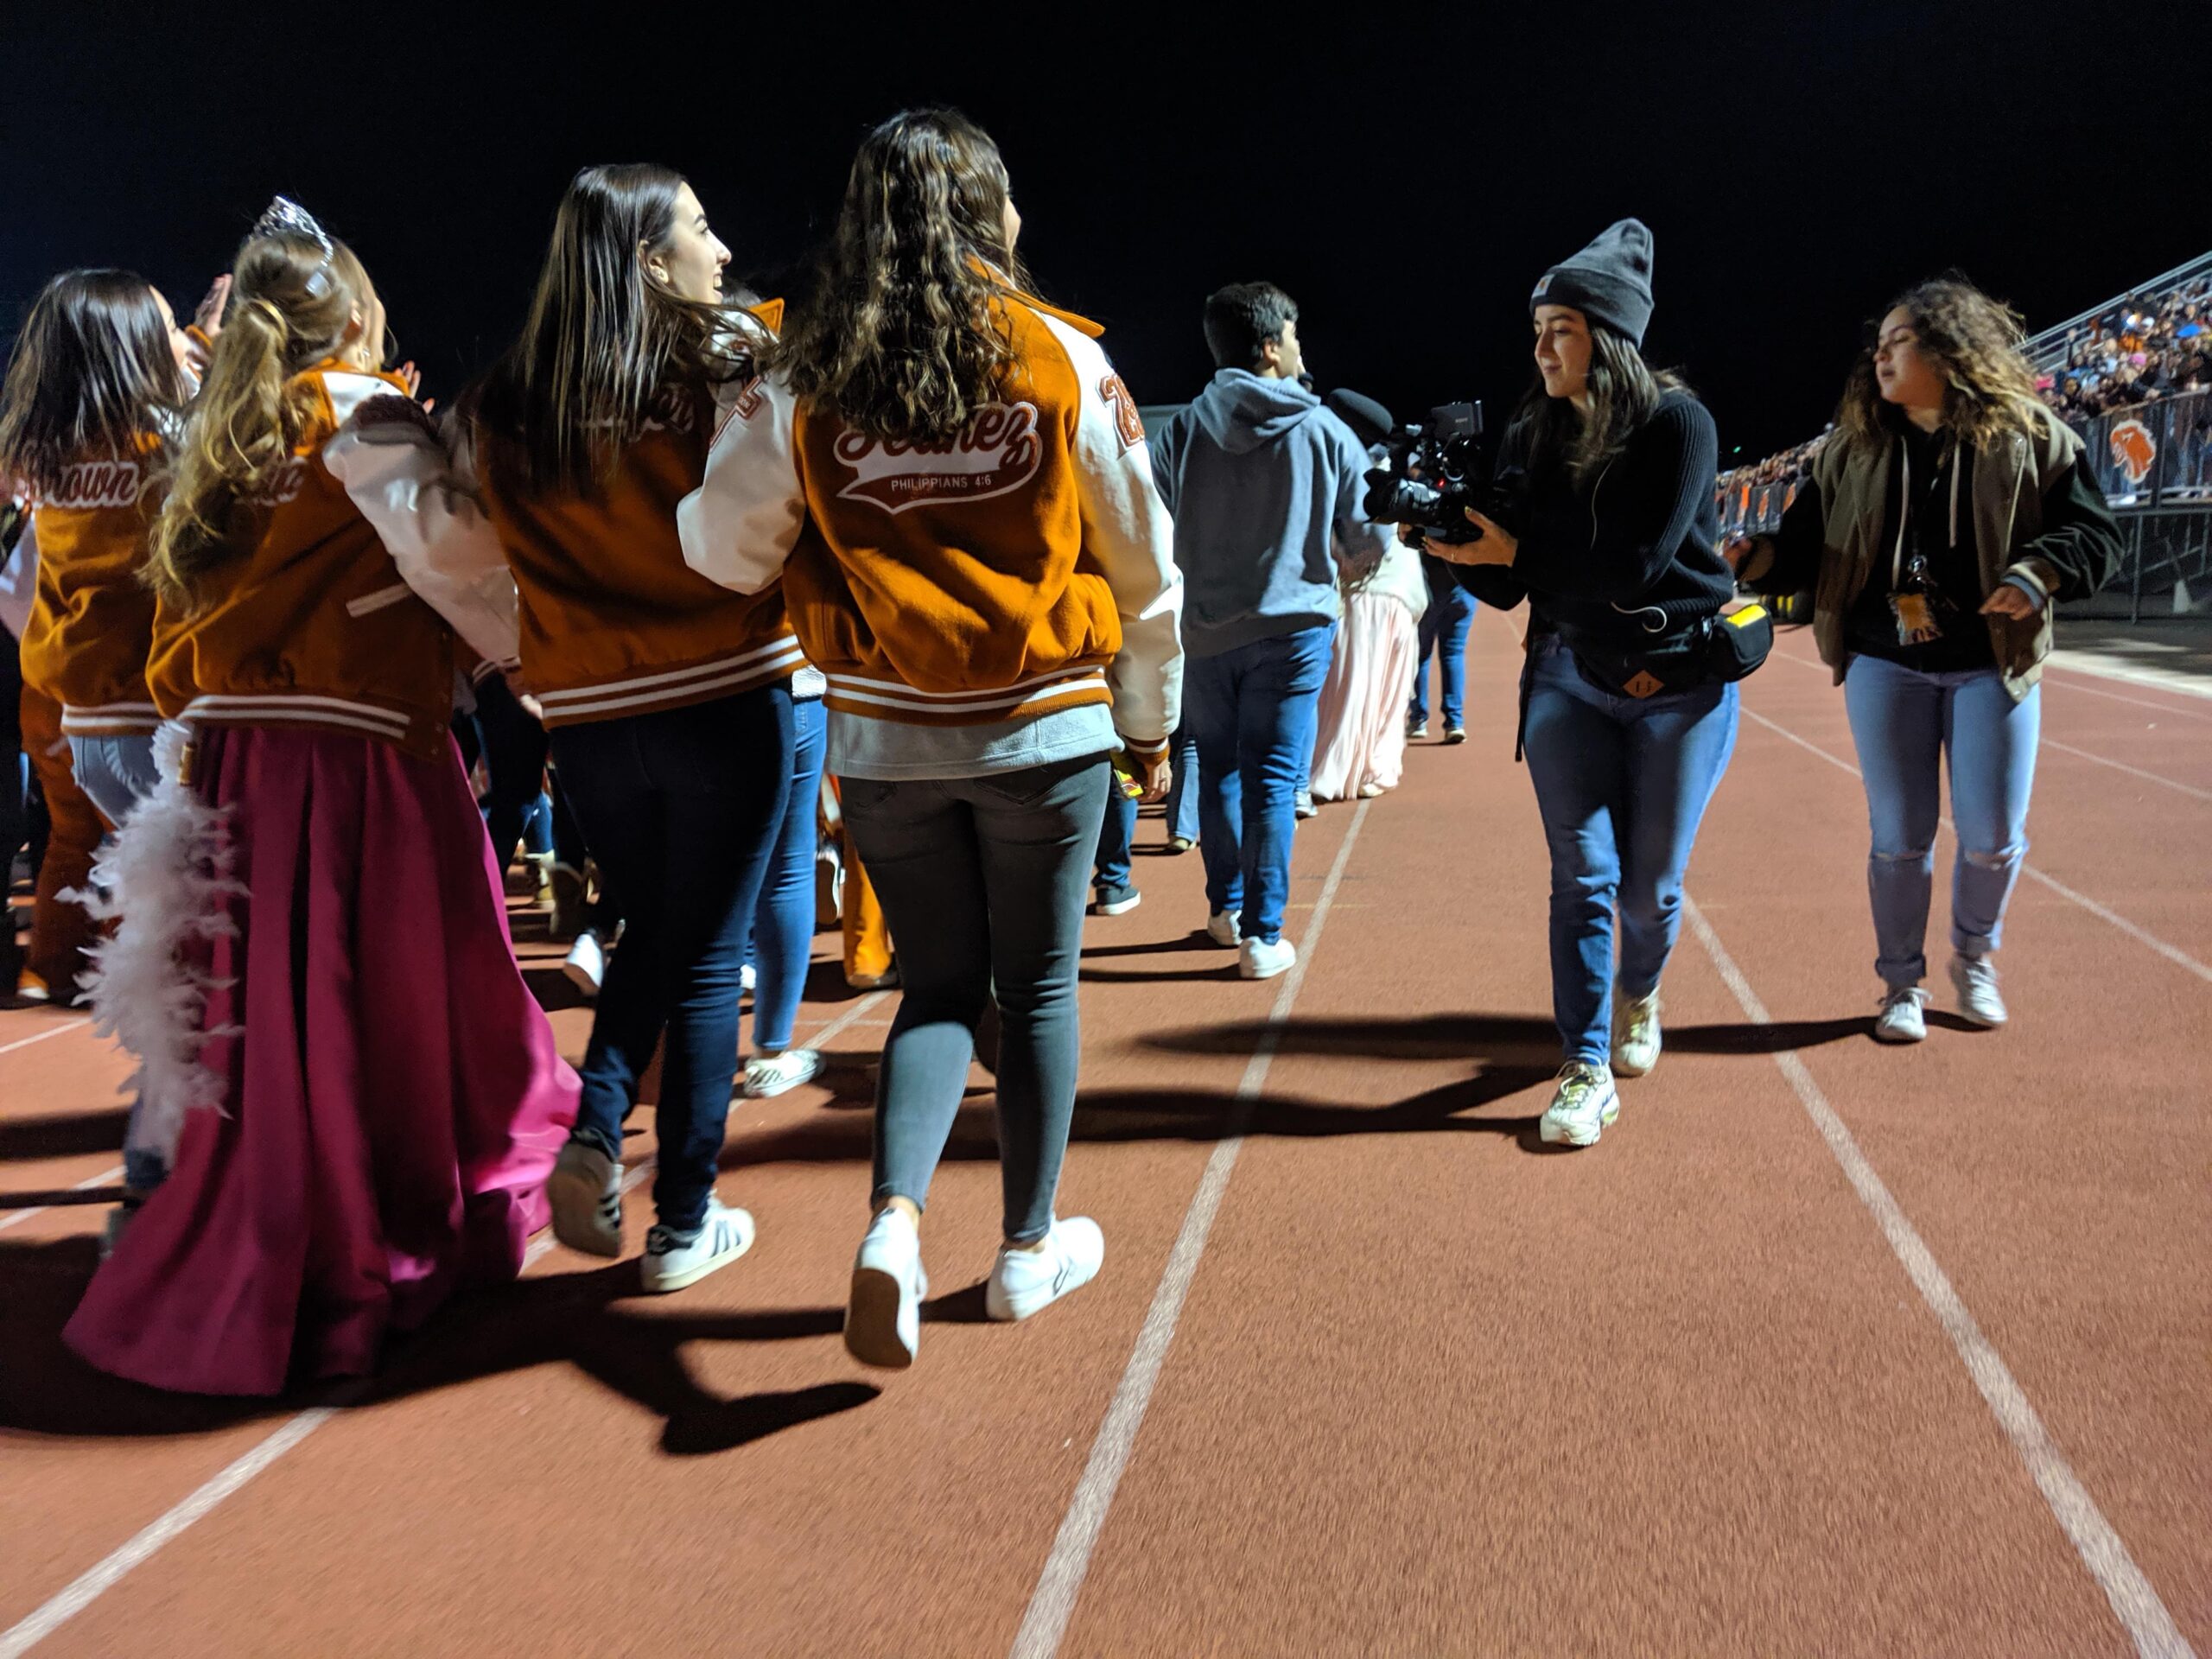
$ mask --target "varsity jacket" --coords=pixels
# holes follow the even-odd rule
[[[504,485],[481,454],[461,461],[472,468],[518,588],[522,673],[543,707],[547,728],[647,713],[728,696],[791,675],[804,661],[786,616],[783,594],[772,587],[742,594],[707,579],[688,564],[677,532],[678,505],[698,490],[707,467],[715,404],[671,387],[645,429],[621,449],[611,474],[588,493],[531,498]],[[780,319],[781,302],[768,302],[755,313],[771,327]]]
[[[948,442],[886,442],[806,408],[773,376],[729,389],[702,481],[677,510],[684,557],[697,573],[739,593],[763,593],[779,581],[806,658],[826,674],[832,713],[917,725],[983,726],[1109,702],[1122,741],[1147,753],[1163,749],[1180,715],[1182,583],[1172,559],[1172,524],[1154,486],[1139,410],[1097,342],[1098,326],[1009,289],[994,305],[1014,349],[997,397]]]
[[[239,505],[255,529],[251,541],[203,575],[190,607],[157,607],[146,677],[161,715],[191,724],[315,728],[374,736],[428,758],[448,744],[457,632],[483,657],[512,661],[515,645],[513,585],[480,507],[451,475],[443,449],[397,380],[324,363],[296,377],[290,385],[312,410],[291,456],[259,498]]]
[[[65,734],[85,736],[153,732],[160,721],[146,676],[156,608],[153,593],[140,579],[156,501],[149,495],[162,448],[159,439],[148,433],[130,454],[86,457],[67,466],[58,488],[33,505],[38,556],[34,601],[20,639],[24,683],[62,706],[61,729]]]

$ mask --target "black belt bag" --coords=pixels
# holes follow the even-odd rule
[[[1624,648],[1606,644],[1573,629],[1562,629],[1562,638],[1586,677],[1603,690],[1639,700],[1666,693],[1686,693],[1710,683],[1738,682],[1757,670],[1770,653],[1774,637],[1772,620],[1763,606],[1751,604],[1728,616],[1712,616],[1663,643],[1649,649]]]

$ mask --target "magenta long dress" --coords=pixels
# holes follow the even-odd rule
[[[200,734],[196,790],[209,804],[226,809],[240,895],[228,900],[239,932],[213,945],[217,977],[234,982],[210,997],[206,1029],[243,1028],[208,1042],[203,1058],[227,1078],[225,1107],[188,1113],[168,1179],[155,1192],[89,1287],[65,1333],[70,1345],[99,1369],[167,1389],[229,1395],[272,1395],[292,1381],[370,1371],[387,1332],[417,1325],[461,1284],[513,1277],[530,1237],[548,1219],[543,1185],[575,1116],[579,1084],[515,965],[488,841],[454,751],[429,762],[372,739],[302,729],[210,728]]]

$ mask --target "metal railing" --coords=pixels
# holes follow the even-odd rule
[[[2088,445],[2084,460],[2108,502],[2116,508],[2202,507],[2212,503],[2212,393],[2200,391],[2163,397],[2070,423]]]
[[[2212,277],[2212,251],[2209,251],[2146,283],[2136,286],[2031,337],[2025,344],[2026,355],[2040,372],[2055,371],[2068,356],[2069,333],[2097,321],[2133,294],[2155,300],[2198,279]]]

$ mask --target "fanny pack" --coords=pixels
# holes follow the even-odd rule
[[[1745,679],[1762,664],[1773,648],[1773,620],[1764,607],[1755,602],[1727,616],[1710,616],[1661,645],[1648,649],[1615,646],[1573,629],[1561,629],[1562,638],[1586,677],[1603,690],[1639,700],[1666,693],[1682,693],[1716,683],[1732,683]]]

